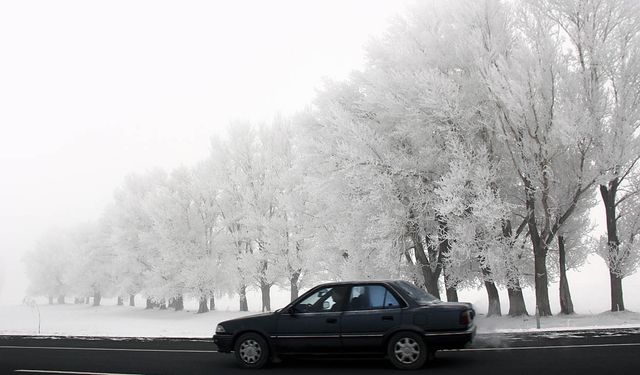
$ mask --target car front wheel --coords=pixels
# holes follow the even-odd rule
[[[266,340],[260,335],[256,333],[247,333],[240,336],[236,342],[234,349],[236,358],[242,367],[247,368],[261,368],[268,362],[269,356],[269,349]]]
[[[401,332],[393,335],[389,341],[387,351],[388,356],[392,364],[399,369],[411,370],[418,369],[424,366],[428,355],[426,344],[419,334],[412,332]]]

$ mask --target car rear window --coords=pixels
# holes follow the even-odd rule
[[[389,292],[383,285],[361,285],[352,287],[349,303],[349,310],[361,310],[378,309],[399,308],[400,304],[390,291]]]
[[[395,284],[406,294],[418,304],[427,304],[432,302],[439,301],[437,298],[418,287],[406,281],[402,281]]]

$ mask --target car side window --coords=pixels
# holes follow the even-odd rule
[[[346,291],[344,286],[340,286],[336,287],[329,287],[323,288],[311,294],[292,307],[298,313],[313,313],[324,312],[341,311],[342,307],[341,301],[344,300],[344,295]]]
[[[385,287],[381,285],[361,285],[352,287],[348,305],[348,309],[352,311],[378,309],[399,308],[400,304],[391,292]]]

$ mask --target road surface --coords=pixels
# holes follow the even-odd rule
[[[35,337],[0,336],[0,374],[169,374],[248,374],[247,370],[242,370],[236,365],[233,355],[217,353],[212,340],[196,339],[135,339]],[[478,335],[472,347],[463,350],[438,352],[436,359],[419,371],[431,374],[466,374],[518,375],[533,374],[540,375],[563,374],[637,374],[640,369],[640,329],[601,330]],[[395,370],[386,360],[298,359],[285,361],[254,372],[258,374],[377,374],[408,373]]]

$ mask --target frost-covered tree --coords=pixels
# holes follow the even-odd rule
[[[636,175],[631,178],[627,178],[627,183],[619,190],[625,195],[616,203],[616,230],[618,242],[616,249],[612,249],[608,233],[607,237],[601,237],[598,248],[598,252],[606,262],[610,271],[616,279],[622,280],[625,277],[635,273],[640,265],[640,177]],[[618,284],[612,284],[611,288],[612,296],[619,292],[621,297],[621,291],[617,291]],[[623,304],[612,306],[612,311],[620,311],[625,308]],[[614,301],[623,302],[622,298]]]
[[[573,301],[571,295],[567,271],[572,269],[576,269],[583,265],[588,255],[593,253],[594,247],[590,235],[593,230],[590,220],[589,214],[595,200],[591,199],[585,199],[578,207],[575,214],[568,220],[561,230],[558,231],[556,242],[556,246],[551,246],[553,256],[557,250],[557,270],[559,277],[558,281],[559,285],[559,294],[561,314],[574,314]]]
[[[308,126],[310,137],[315,142],[309,146],[325,166],[324,176],[329,174],[343,184],[336,191],[351,198],[372,201],[374,196],[384,196],[386,201],[373,201],[380,206],[367,215],[396,227],[378,228],[379,238],[396,237],[394,252],[402,248],[409,263],[415,264],[427,289],[434,295],[439,296],[438,280],[443,273],[448,300],[456,300],[456,286],[465,278],[445,268],[471,260],[469,256],[453,257],[450,249],[455,236],[448,235],[452,225],[436,208],[442,205],[442,197],[433,194],[443,176],[452,171],[451,161],[457,152],[449,147],[452,139],[470,139],[464,146],[499,154],[499,141],[492,126],[495,119],[483,89],[484,83],[476,75],[475,56],[459,52],[468,47],[459,40],[459,50],[453,49],[456,34],[460,39],[467,35],[470,24],[455,24],[466,20],[438,21],[456,12],[432,16],[433,7],[416,7],[409,16],[397,20],[384,37],[374,42],[369,49],[369,62],[363,72],[353,74],[349,81],[341,84],[328,84],[316,102],[315,122]],[[501,201],[501,177],[486,183],[496,202]],[[490,267],[486,266],[485,277],[492,282]],[[518,275],[510,286],[519,291]],[[471,157],[470,171],[480,159]],[[490,156],[491,161],[499,160],[501,156]]]
[[[220,183],[215,204],[220,217],[221,239],[225,244],[223,261],[226,269],[234,270],[226,278],[227,289],[238,294],[240,311],[248,311],[247,288],[253,277],[253,270],[246,266],[246,261],[251,254],[247,229],[243,222],[245,215],[245,196],[244,192],[245,180],[234,162],[234,153],[229,142],[226,142],[219,138],[213,138],[210,156],[202,167],[207,169],[210,176]]]
[[[503,281],[504,275],[500,274],[502,241],[501,233],[502,223],[506,217],[509,207],[496,192],[497,170],[492,166],[487,150],[481,147],[475,150],[462,143],[460,138],[456,137],[449,142],[449,148],[453,153],[449,172],[442,177],[435,192],[440,198],[435,206],[441,216],[447,217],[449,241],[451,245],[451,251],[444,261],[450,265],[444,270],[449,273],[448,277],[463,285],[479,278],[484,283],[489,299],[489,310],[487,315],[501,315],[500,302],[496,284]]]
[[[231,155],[230,163],[234,166],[233,172],[240,183],[233,187],[238,190],[241,196],[242,207],[240,224],[244,229],[245,238],[243,239],[245,252],[242,260],[245,266],[254,270],[251,274],[262,294],[262,310],[270,310],[270,290],[280,274],[277,255],[278,250],[274,243],[274,236],[279,235],[272,230],[274,222],[278,214],[277,196],[278,190],[275,178],[278,171],[271,154],[269,134],[263,130],[258,129],[246,124],[236,124],[230,132],[230,143],[228,149]]]
[[[117,256],[115,260],[119,274],[117,289],[119,294],[129,294],[129,305],[135,305],[135,295],[144,291],[149,285],[147,277],[152,270],[152,261],[156,256],[156,247],[152,246],[152,236],[153,222],[144,204],[148,198],[158,187],[166,182],[167,176],[163,170],[155,169],[143,174],[133,174],[126,177],[122,186],[115,191],[114,196],[111,243]],[[147,297],[147,307],[151,307],[153,303],[151,296]]]
[[[76,295],[93,297],[93,306],[99,306],[103,297],[112,297],[115,293],[114,283],[115,261],[117,255],[109,242],[111,235],[111,217],[104,215],[95,222],[89,222],[75,227],[71,233],[72,249],[72,268],[69,273],[70,282]]]
[[[439,126],[446,127],[445,113],[440,109],[440,88],[446,88],[447,83],[439,72],[429,67],[427,54],[418,54],[408,63],[402,59],[404,50],[396,47],[392,35],[369,53],[369,69],[353,75],[350,81],[342,84],[328,85],[317,101],[316,122],[309,126],[310,135],[317,143],[311,146],[325,165],[343,185],[339,188],[352,199],[368,200],[382,205],[366,214],[395,226],[378,228],[375,237],[399,245],[394,251],[400,254],[404,251],[408,253],[407,260],[414,262],[421,274],[422,282],[432,294],[439,296],[438,280],[442,272],[442,260],[448,249],[445,233],[446,224],[433,209],[430,200],[434,197],[430,194],[437,177],[447,165],[439,162],[446,150],[442,139],[435,130]],[[366,245],[366,238],[360,238],[360,245]],[[362,237],[363,231],[352,234]],[[409,246],[401,239],[410,240]],[[431,87],[434,91],[424,90]]]
[[[143,205],[152,222],[152,230],[149,234],[149,241],[148,246],[153,247],[156,255],[150,262],[151,267],[149,275],[153,281],[147,288],[147,292],[164,303],[168,300],[173,300],[175,309],[181,309],[183,296],[188,291],[201,298],[200,312],[208,311],[207,302],[207,295],[196,290],[190,290],[187,284],[187,277],[197,272],[196,279],[201,276],[192,266],[202,264],[205,250],[202,245],[201,234],[197,227],[198,223],[192,196],[192,176],[190,170],[184,167],[173,170],[165,184],[157,186],[146,198]],[[204,301],[204,309],[201,302]]]
[[[620,205],[625,199],[625,183],[640,158],[640,140],[638,132],[640,119],[640,4],[633,0],[598,1],[594,0],[541,0],[533,3],[560,27],[559,32],[566,37],[567,52],[571,58],[568,63],[579,77],[580,98],[585,115],[583,126],[595,128],[600,152],[595,161],[601,170],[606,172],[599,188],[604,207],[607,226],[607,247],[609,254],[604,257],[610,267],[611,299],[611,311],[625,310],[621,280],[626,274],[616,267],[624,262],[625,251],[619,249],[620,242],[618,223]]]
[[[285,287],[289,287],[291,300],[297,298],[301,286],[314,264],[315,259],[311,253],[310,240],[313,236],[316,229],[317,221],[314,215],[316,208],[311,201],[310,189],[305,184],[307,175],[306,166],[300,156],[297,143],[301,134],[294,129],[302,119],[302,116],[295,116],[289,119],[278,115],[266,130],[269,141],[270,155],[274,176],[273,182],[276,186],[276,192],[277,212],[271,223],[270,227],[272,246],[279,250],[277,256],[280,260],[279,268],[285,272],[286,276]]]
[[[43,295],[49,297],[49,303],[53,303],[55,297],[58,303],[65,303],[65,296],[69,295],[72,290],[69,278],[73,258],[71,253],[73,246],[68,232],[60,229],[51,229],[50,231],[42,235],[38,240],[34,249],[26,254],[24,258],[27,272],[27,276],[30,282],[27,294],[34,296],[38,296]]]
[[[476,51],[479,72],[483,77],[498,113],[499,124],[514,172],[518,174],[526,215],[524,219],[533,249],[534,261],[534,275],[537,307],[541,315],[551,315],[548,293],[549,276],[546,263],[548,251],[558,232],[574,212],[579,202],[594,186],[597,175],[591,162],[595,152],[595,135],[592,127],[584,126],[582,112],[575,110],[580,107],[575,101],[575,75],[567,67],[567,56],[563,55],[564,40],[559,33],[559,26],[534,7],[523,6],[512,12],[498,2],[487,1],[484,6],[477,9],[473,25],[474,45],[481,46]],[[554,193],[561,190],[571,192],[561,197]]]

